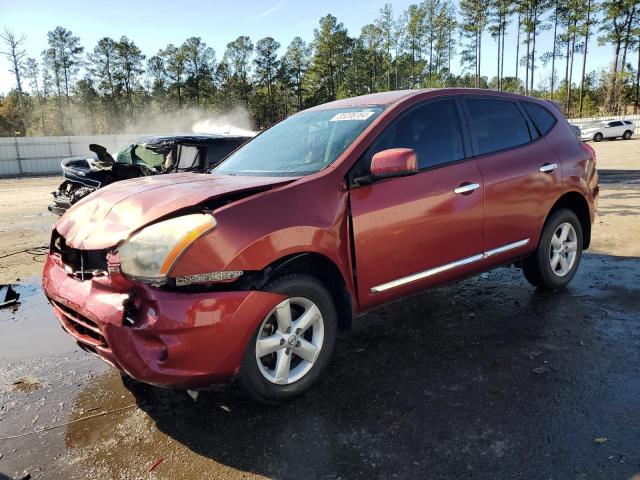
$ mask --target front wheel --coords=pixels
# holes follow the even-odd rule
[[[531,256],[523,261],[523,272],[526,278],[533,286],[547,290],[555,290],[563,288],[570,283],[578,268],[582,256],[583,236],[581,225],[575,213],[568,209],[560,209],[553,213],[546,223],[541,236],[537,251]]]
[[[249,341],[245,351],[240,371],[240,381],[245,390],[257,401],[268,404],[278,404],[303,393],[311,387],[329,361],[335,342],[337,330],[337,315],[332,297],[322,283],[313,277],[301,274],[290,274],[276,278],[265,287],[266,290],[285,295],[287,298],[273,308],[261,322]]]
[[[602,141],[603,137],[602,133],[599,133],[599,132],[595,134],[593,138],[594,142],[598,142]]]

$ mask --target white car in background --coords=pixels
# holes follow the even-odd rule
[[[601,121],[593,122],[585,126],[581,131],[581,140],[591,140],[598,142],[604,139],[612,139],[620,137],[626,140],[630,139],[633,134],[635,126],[633,122],[629,120],[607,120]]]

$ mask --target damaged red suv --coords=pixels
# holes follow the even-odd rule
[[[571,282],[590,240],[598,193],[594,151],[581,143],[553,103],[516,95],[469,88],[390,92],[336,101],[294,114],[247,143],[209,173],[188,173],[128,180],[105,187],[77,203],[56,223],[43,276],[43,287],[63,328],[87,351],[96,354],[139,381],[195,390],[236,378],[256,400],[274,403],[302,393],[314,383],[330,359],[338,329],[349,327],[353,315],[414,293],[507,264],[515,264],[536,288],[559,289]]]

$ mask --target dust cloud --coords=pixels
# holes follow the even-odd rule
[[[123,119],[117,131],[104,132],[104,134],[128,135],[135,136],[162,134],[185,134],[192,133],[252,136],[258,134],[253,129],[251,117],[247,110],[241,107],[236,107],[226,112],[219,112],[195,108],[191,108],[168,112],[160,112],[151,108],[137,113],[134,120]],[[74,109],[65,120],[70,135],[97,135],[93,128],[86,128],[95,124],[95,118],[89,118],[86,112]]]

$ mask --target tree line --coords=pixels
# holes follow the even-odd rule
[[[92,49],[86,49],[71,31],[60,26],[47,33],[47,48],[37,56],[29,56],[24,47],[25,37],[6,28],[0,36],[16,87],[0,98],[0,135],[41,135],[115,133],[147,116],[180,112],[195,108],[208,112],[224,112],[239,106],[248,110],[256,128],[263,128],[298,110],[334,99],[396,89],[453,86],[497,89],[552,99],[561,103],[567,116],[637,113],[639,105],[640,63],[640,6],[636,0],[458,0],[423,0],[396,14],[391,4],[385,4],[376,19],[362,28],[358,36],[352,36],[338,19],[330,13],[320,19],[309,42],[297,36],[281,51],[281,43],[269,36],[255,41],[243,35],[228,43],[220,59],[201,37],[190,37],[180,45],[170,44],[149,57],[128,37],[100,39]],[[586,72],[586,59],[595,43],[612,48],[611,65],[598,71]],[[481,69],[483,55],[489,42],[493,42],[497,53],[488,72]],[[542,52],[540,39],[543,35],[551,38],[551,49]],[[462,72],[452,72],[452,59],[458,57]],[[505,58],[513,58],[514,71],[505,71]]]

